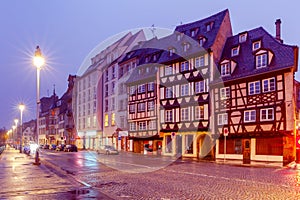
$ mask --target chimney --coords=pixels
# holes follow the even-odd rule
[[[281,20],[279,19],[277,19],[275,23],[276,27],[276,38],[279,42],[283,43],[283,40],[281,38]]]

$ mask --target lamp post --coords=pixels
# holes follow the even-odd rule
[[[14,126],[13,124],[11,131],[12,129],[12,135],[13,147],[16,148],[14,138],[14,132],[16,128],[15,124]]]
[[[37,70],[37,79],[36,96],[37,105],[36,110],[36,122],[37,140],[37,147],[35,157],[35,163],[33,163],[37,165],[41,164],[39,162],[39,116],[40,98],[40,71],[42,66],[44,65],[45,61],[43,57],[40,49],[39,46],[37,46],[35,52],[34,58],[33,60],[33,64],[36,66]]]
[[[20,105],[19,103],[20,117],[20,122],[21,136],[21,140],[20,141],[21,145],[20,143],[21,148],[20,149],[20,153],[22,153],[22,150],[23,146],[22,148],[23,141],[22,143],[23,137],[23,129],[22,125],[23,117],[23,111],[25,108],[25,106],[22,102]]]
[[[15,135],[17,139],[18,137],[18,124],[19,120],[16,118],[15,120],[14,118],[14,124],[15,122],[14,128],[15,126],[14,130],[15,128]]]

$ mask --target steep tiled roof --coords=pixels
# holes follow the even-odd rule
[[[295,70],[297,70],[297,63],[295,63],[296,57],[294,50],[299,47],[283,44],[278,41],[271,35],[265,30],[261,27],[255,29],[245,32],[243,32],[247,34],[247,39],[245,42],[239,43],[239,34],[231,37],[227,39],[221,58],[221,62],[224,60],[231,60],[237,63],[235,70],[231,74],[230,76],[222,77],[223,82],[224,81],[251,76],[258,74],[289,68],[295,66]],[[272,52],[273,56],[270,64],[266,67],[256,69],[255,62],[255,52],[260,50],[254,51],[252,49],[253,42],[261,40],[261,49],[266,50]],[[231,52],[232,48],[236,47],[239,46],[239,54],[236,56],[231,56]],[[220,79],[213,81],[215,82],[219,82],[222,80]]]

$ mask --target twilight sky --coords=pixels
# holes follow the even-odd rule
[[[144,27],[149,27],[153,24],[159,28],[174,29],[177,24],[195,21],[209,16],[225,9],[229,9],[233,32],[235,34],[261,26],[265,28],[270,34],[275,35],[275,19],[280,18],[282,22],[282,38],[285,44],[300,45],[300,14],[299,10],[300,4],[297,0],[287,1],[264,1],[260,0],[244,1],[233,0],[229,1],[222,1],[212,0],[208,1],[194,0],[185,1],[179,0],[112,0],[108,1],[92,0],[28,0],[24,1],[16,0],[1,0],[0,5],[0,85],[0,127],[12,128],[14,118],[19,118],[20,113],[17,107],[20,102],[24,102],[26,108],[23,114],[23,122],[28,121],[35,118],[36,108],[36,69],[32,63],[32,58],[36,45],[39,45],[46,59],[46,65],[41,74],[41,84],[40,97],[51,95],[55,83],[56,93],[60,96],[64,93],[67,87],[67,78],[69,74],[76,74],[85,58],[93,48],[108,38],[123,31]],[[296,73],[296,79],[300,81],[300,73]]]

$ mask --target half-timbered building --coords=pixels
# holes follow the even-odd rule
[[[211,138],[210,127],[209,83],[212,79],[210,77],[215,63],[220,59],[221,53],[226,41],[226,38],[232,35],[230,19],[228,9],[204,19],[191,23],[177,26],[173,34],[159,40],[165,50],[160,58],[159,62],[162,64],[159,69],[159,74],[160,118],[160,132],[163,137],[163,154],[166,155],[196,158],[203,158],[207,156],[213,157],[213,139]]]
[[[298,47],[284,44],[280,36],[280,21],[276,20],[276,37],[274,37],[261,27],[252,30],[246,31],[228,38],[220,61],[218,67],[218,73],[215,74],[215,79],[211,85],[212,99],[212,116],[216,125],[215,133],[218,138],[216,145],[216,159],[234,159],[249,163],[255,161],[260,161],[277,162],[282,164],[286,164],[295,159],[295,131],[294,127],[295,123],[294,80],[294,75],[297,70],[298,58]]]

